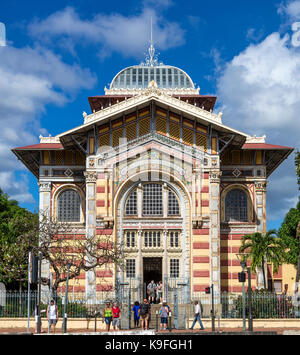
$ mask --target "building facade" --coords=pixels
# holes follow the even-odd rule
[[[76,235],[87,238],[102,233],[110,235],[112,241],[120,243],[124,249],[125,266],[123,270],[114,265],[84,273],[70,283],[76,291],[82,291],[92,297],[98,291],[115,288],[117,280],[139,282],[142,288],[152,279],[166,284],[181,282],[191,292],[200,292],[213,283],[216,291],[240,292],[242,287],[237,278],[241,268],[237,258],[242,236],[256,232],[266,232],[266,190],[268,177],[291,152],[292,148],[266,143],[266,137],[254,137],[225,125],[222,120],[222,113],[213,113],[216,97],[201,95],[189,75],[179,68],[156,63],[150,52],[150,60],[143,64],[126,68],[116,75],[104,95],[89,97],[91,114],[83,113],[83,123],[77,127],[53,137],[40,137],[40,144],[12,149],[14,153],[38,179],[40,195],[40,211],[49,211],[55,219],[72,223]],[[43,264],[43,273],[46,277],[51,272],[48,265]],[[260,286],[261,280],[253,274],[254,286]]]

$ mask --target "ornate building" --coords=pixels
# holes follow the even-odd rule
[[[227,126],[222,121],[222,113],[217,114],[213,112],[216,96],[200,95],[191,78],[182,69],[158,63],[154,56],[154,48],[150,46],[148,62],[124,69],[113,78],[109,88],[105,88],[105,95],[89,97],[91,114],[83,113],[83,124],[53,137],[40,137],[40,144],[13,149],[14,153],[38,179],[40,192],[40,210],[49,210],[58,221],[67,221],[73,223],[78,235],[88,237],[104,231],[114,240],[122,243],[126,258],[126,268],[121,270],[114,266],[108,270],[98,270],[81,275],[74,283],[75,290],[85,291],[89,296],[103,289],[103,278],[108,288],[113,288],[118,280],[136,279],[143,285],[152,279],[168,283],[180,280],[186,283],[189,292],[202,291],[213,282],[216,291],[241,292],[241,285],[238,281],[238,273],[241,269],[236,256],[243,235],[257,232],[266,232],[266,194],[267,178],[291,152],[292,148],[265,143],[265,137],[254,137]],[[44,264],[43,272],[47,275],[49,268]]]

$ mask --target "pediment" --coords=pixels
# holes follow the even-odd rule
[[[203,125],[208,126],[224,135],[225,134],[234,134],[236,141],[239,145],[243,144],[248,135],[246,134],[226,126],[222,123],[222,113],[216,114],[169,95],[155,87],[151,87],[141,91],[141,93],[97,112],[88,115],[84,112],[84,124],[57,136],[65,147],[73,145],[73,136],[83,135],[99,126],[134,112],[152,104],[156,105],[164,109],[171,110],[176,114],[185,116],[186,118]]]
[[[154,133],[141,137],[125,145],[119,145],[116,149],[112,148],[88,157],[87,170],[110,171],[114,173],[116,180],[120,181],[143,171],[162,172],[175,176],[188,184],[191,180],[192,175],[194,170],[208,168],[212,165],[219,164],[218,157],[213,158],[208,154],[199,149],[187,146],[179,142],[175,142],[171,139],[162,135]]]

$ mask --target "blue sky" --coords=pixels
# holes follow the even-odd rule
[[[300,1],[279,1],[237,0],[217,1],[133,0],[108,2],[91,0],[47,1],[0,1],[0,21],[6,25],[6,47],[0,47],[0,159],[0,187],[12,197],[20,201],[20,205],[37,211],[38,201],[38,188],[36,179],[16,160],[10,149],[14,147],[37,143],[39,135],[54,135],[82,124],[82,111],[90,112],[87,96],[104,94],[104,88],[122,68],[142,62],[149,44],[150,17],[153,21],[154,44],[160,54],[159,59],[166,64],[177,66],[186,71],[200,89],[200,93],[218,95],[216,112],[223,111],[223,123],[246,133],[260,135],[266,134],[268,143],[285,145],[299,148],[300,72],[300,49],[292,44],[292,24],[300,20]],[[292,154],[269,179],[268,194],[268,228],[278,227],[288,209],[295,206],[298,195]]]

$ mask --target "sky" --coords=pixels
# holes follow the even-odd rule
[[[34,211],[38,211],[38,187],[36,178],[19,162],[11,151],[12,148],[38,143],[40,136],[56,135],[83,123],[82,111],[90,112],[88,96],[101,95],[117,73],[125,67],[138,64],[144,60],[150,40],[150,22],[152,17],[154,44],[163,63],[181,68],[189,74],[200,90],[200,94],[218,96],[214,112],[223,111],[223,124],[246,133],[259,136],[266,135],[266,143],[290,146],[299,149],[300,125],[299,121],[300,103],[300,0],[265,1],[257,0],[213,0],[209,1],[199,0],[136,0],[118,1],[74,0],[70,1],[54,0],[49,2],[35,1],[0,0],[0,21],[5,27],[5,47],[1,41],[1,25],[0,35],[0,188],[11,197],[19,201],[20,205]],[[267,206],[268,229],[279,227],[287,211],[296,206],[298,195],[293,152],[268,179]]]

